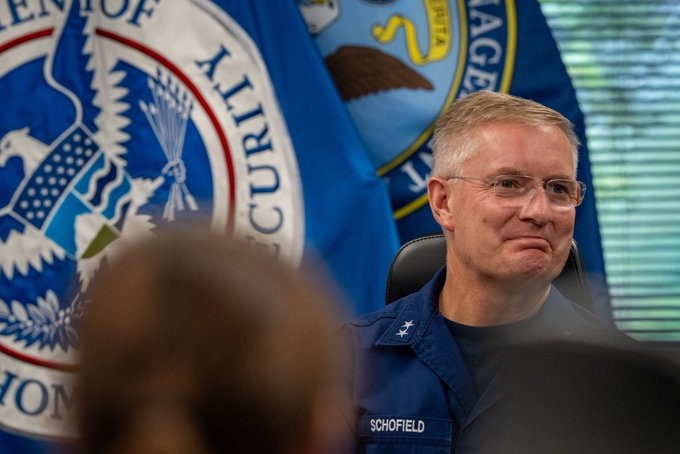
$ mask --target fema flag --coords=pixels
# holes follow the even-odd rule
[[[321,260],[359,313],[383,305],[385,277],[398,243],[387,192],[374,168],[294,1],[242,0],[144,0],[124,1],[5,2],[0,9],[0,88],[3,111],[0,115],[0,430],[2,452],[48,452],[51,447],[66,446],[77,434],[69,421],[74,405],[73,377],[79,345],[77,326],[87,310],[81,297],[92,279],[127,241],[151,236],[164,224],[194,219],[208,219],[214,227],[244,238],[293,264]]]
[[[560,112],[573,122],[582,144],[578,174],[588,187],[584,203],[577,210],[575,236],[590,276],[600,315],[610,317],[609,301],[604,274],[604,265],[583,118],[569,77],[551,33],[536,1],[374,0],[298,0],[302,12],[342,97],[369,149],[373,164],[388,186],[401,243],[425,234],[441,231],[432,216],[427,202],[426,183],[431,167],[430,140],[435,119],[456,99],[474,91],[487,90],[506,92],[535,100]]]

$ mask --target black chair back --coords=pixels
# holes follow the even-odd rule
[[[390,303],[400,298],[418,290],[431,279],[434,274],[446,261],[446,242],[443,234],[433,234],[414,239],[404,244],[397,253],[391,265],[388,276],[386,292],[386,303]],[[570,252],[565,267],[554,283],[564,296],[594,313],[594,304],[587,277],[576,242],[572,241]]]

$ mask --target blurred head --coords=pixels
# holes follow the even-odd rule
[[[305,452],[317,443],[334,443],[335,434],[322,424],[325,419],[334,422],[332,411],[341,359],[334,333],[335,322],[328,297],[271,256],[206,229],[186,229],[167,232],[150,241],[132,247],[97,278],[89,295],[88,317],[83,325],[80,420],[85,448],[90,452]]]
[[[517,285],[531,282],[544,289],[561,271],[568,255],[574,227],[575,205],[558,203],[564,188],[576,188],[577,140],[570,122],[558,112],[531,101],[505,94],[485,91],[471,94],[455,103],[437,122],[433,146],[434,160],[432,176],[428,183],[430,204],[435,218],[442,227],[449,242],[449,265],[459,272],[464,269],[480,279],[500,279]],[[508,197],[504,194],[518,187],[526,188],[521,197]],[[567,184],[552,185],[556,181]]]

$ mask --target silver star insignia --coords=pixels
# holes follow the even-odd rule
[[[411,327],[414,326],[413,320],[411,320],[406,322],[401,326],[407,330]]]

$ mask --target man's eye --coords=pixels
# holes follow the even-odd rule
[[[567,183],[557,182],[551,182],[548,186],[549,193],[550,192],[556,194],[571,194],[570,188],[568,184]]]
[[[510,177],[500,177],[495,180],[494,185],[495,186],[502,189],[518,189],[522,187],[521,181],[518,179]]]

